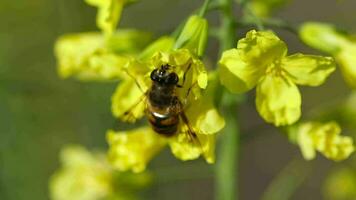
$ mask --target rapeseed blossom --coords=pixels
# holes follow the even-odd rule
[[[220,79],[222,84],[232,92],[237,93],[243,93],[256,87],[256,106],[259,113],[267,122],[272,123],[277,126],[289,125],[294,123],[301,117],[301,96],[297,85],[317,86],[322,84],[326,79],[335,69],[335,64],[333,59],[329,57],[310,55],[306,55],[299,53],[287,56],[287,47],[285,43],[276,36],[273,32],[267,31],[258,31],[252,30],[247,33],[246,37],[238,41],[237,48],[231,49],[224,52],[219,62]]]
[[[316,150],[322,154],[327,158],[331,160],[338,161],[344,160],[350,156],[354,151],[354,147],[352,138],[348,136],[340,136],[341,129],[337,123],[333,122],[324,123],[314,122],[307,122],[299,125],[295,133],[296,135],[296,142],[300,147],[302,153],[305,159],[310,160],[316,158]]]

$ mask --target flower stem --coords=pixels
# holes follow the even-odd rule
[[[239,141],[239,129],[236,117],[236,111],[238,103],[238,98],[228,93],[222,86],[220,89],[221,95],[219,103],[225,109],[226,126],[222,134],[220,148],[218,154],[218,159],[216,167],[215,179],[216,189],[216,200],[238,200],[238,188],[237,184],[238,176],[238,163]],[[221,55],[223,51],[234,47],[236,42],[235,29],[235,25],[232,12],[233,0],[220,0],[221,23],[220,30],[219,29],[220,55]]]
[[[220,36],[220,55],[225,50],[232,48],[235,44],[236,43],[235,39],[235,25],[232,12],[232,8],[233,0],[220,0],[221,21],[220,32],[219,30]]]
[[[222,138],[218,160],[216,168],[216,200],[238,200],[238,172],[239,146],[240,140],[239,127],[237,121],[236,114],[238,103],[236,96],[234,96],[226,92],[224,96],[223,102],[226,106],[225,118],[226,120],[226,126],[222,134]],[[229,99],[226,101],[227,97]]]
[[[210,1],[211,0],[205,0],[203,5],[199,12],[199,16],[202,17],[204,17],[205,14],[209,7],[208,8]]]

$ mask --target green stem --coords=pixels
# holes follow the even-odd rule
[[[231,0],[220,0],[221,20],[220,33],[219,31],[220,37],[220,56],[223,51],[231,48],[235,46],[236,41],[235,34],[235,25],[232,12],[232,7],[233,1]]]
[[[204,17],[205,14],[209,7],[208,8],[210,1],[211,0],[205,0],[203,5],[201,9],[200,10],[199,15],[200,17]]]
[[[220,149],[218,156],[218,162],[216,168],[216,200],[238,200],[238,175],[239,167],[238,169],[239,152],[240,136],[238,123],[238,119],[236,118],[237,106],[236,96],[225,92],[223,103],[226,98],[229,98],[230,103],[227,103],[225,115],[226,122],[226,126],[222,134],[222,138]]]
[[[239,144],[239,129],[236,117],[236,111],[238,103],[238,98],[228,93],[221,87],[219,91],[221,92],[220,99],[223,95],[223,99],[219,101],[226,109],[226,113],[225,117],[226,121],[226,126],[222,133],[221,144],[218,155],[218,161],[216,167],[216,200],[238,200],[238,166]],[[219,32],[220,48],[220,56],[223,51],[234,47],[236,43],[235,32],[235,25],[232,12],[233,0],[220,0],[221,24]]]

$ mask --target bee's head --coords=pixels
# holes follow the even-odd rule
[[[150,76],[151,80],[155,82],[160,84],[171,85],[175,85],[177,84],[179,80],[178,75],[174,72],[170,72],[168,71],[170,66],[168,65],[162,65],[161,67],[152,71]]]

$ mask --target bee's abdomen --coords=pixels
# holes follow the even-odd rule
[[[179,121],[179,117],[176,115],[172,115],[168,114],[166,115],[154,112],[151,112],[148,114],[148,118],[151,125],[155,132],[157,132],[157,133],[168,137],[174,135],[177,131]]]

